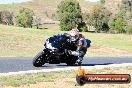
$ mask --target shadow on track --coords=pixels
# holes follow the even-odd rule
[[[104,63],[104,64],[82,64],[82,66],[96,66],[96,65],[109,65],[114,63]],[[63,67],[63,66],[67,66],[67,65],[56,65],[56,66],[62,66]],[[72,66],[73,67],[79,66],[76,64]],[[71,66],[70,67],[71,67]]]

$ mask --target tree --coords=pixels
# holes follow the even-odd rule
[[[114,23],[114,26],[117,31],[117,32],[122,33],[126,32],[125,31],[124,28],[125,24],[123,20],[124,19],[118,18],[117,18]]]
[[[126,9],[130,11],[132,11],[132,0],[122,0],[122,2],[125,6]]]
[[[103,4],[105,3],[105,0],[100,0],[100,3]]]
[[[51,18],[52,19],[57,21],[58,19],[57,14],[56,13],[52,13]]]
[[[111,14],[107,9],[99,6],[94,6],[96,7],[93,7],[90,14],[88,15],[91,22],[90,23],[91,25],[95,27],[95,32],[99,32],[103,31],[107,32],[109,29],[108,23],[110,14]]]
[[[48,19],[49,17],[49,15],[46,9],[45,14],[45,15]]]
[[[75,27],[80,29],[80,30],[80,31],[84,31],[82,30],[81,29],[86,27],[83,26],[87,26],[83,23],[82,24],[83,21],[81,13],[81,9],[79,3],[75,0],[64,0],[66,1],[62,1],[58,6],[58,17],[60,21],[60,28],[62,31],[66,30],[64,31],[68,31],[72,29],[72,28],[76,28]]]
[[[127,26],[126,31],[127,33],[132,34],[132,26]]]
[[[22,8],[19,13],[19,14],[16,18],[16,22],[18,26],[26,28],[28,27],[32,27],[33,17],[34,14],[33,11],[27,8]]]
[[[111,19],[111,31],[113,32],[114,30],[114,33],[122,33],[126,32],[125,27],[126,27],[126,23],[122,18],[116,17],[115,18],[114,17],[112,21]]]
[[[119,7],[118,13],[113,17],[111,19],[109,23],[110,23],[110,27],[111,27],[110,31],[116,33],[125,33],[131,31],[131,27],[130,29],[129,26],[131,23],[132,18],[131,15],[131,8],[130,10],[131,6],[131,1],[129,0],[122,0],[122,3]]]
[[[2,23],[1,17],[1,13],[2,13],[0,10],[0,23]]]
[[[9,24],[13,25],[13,13],[9,11],[5,10],[4,10],[0,12],[0,19],[2,24],[11,25]]]
[[[33,24],[37,27],[35,28],[39,29],[39,27],[41,24],[41,18],[40,18],[36,16],[35,15],[33,22]]]

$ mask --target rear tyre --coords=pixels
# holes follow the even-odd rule
[[[38,67],[40,67],[45,64],[44,59],[46,55],[45,52],[42,51],[40,52],[34,57],[33,62],[32,61],[33,66]]]
[[[75,58],[71,57],[68,57],[66,62],[67,66],[71,66],[75,65],[76,62]]]
[[[73,61],[68,61],[70,62],[66,62],[67,66],[72,66],[76,63]]]

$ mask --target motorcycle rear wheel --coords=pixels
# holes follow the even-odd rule
[[[71,66],[75,65],[76,61],[73,57],[69,57],[69,59],[68,57],[66,62],[67,66]]]

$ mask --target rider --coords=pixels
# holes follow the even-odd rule
[[[75,51],[70,51],[72,50],[67,51],[70,52],[68,53],[75,56],[79,56],[78,57],[77,63],[80,64],[82,63],[83,58],[86,53],[87,49],[87,43],[83,35],[81,34],[79,34],[79,30],[77,29],[73,29],[70,31],[71,39],[70,37],[71,42],[75,43],[76,47],[77,45],[77,50]]]

